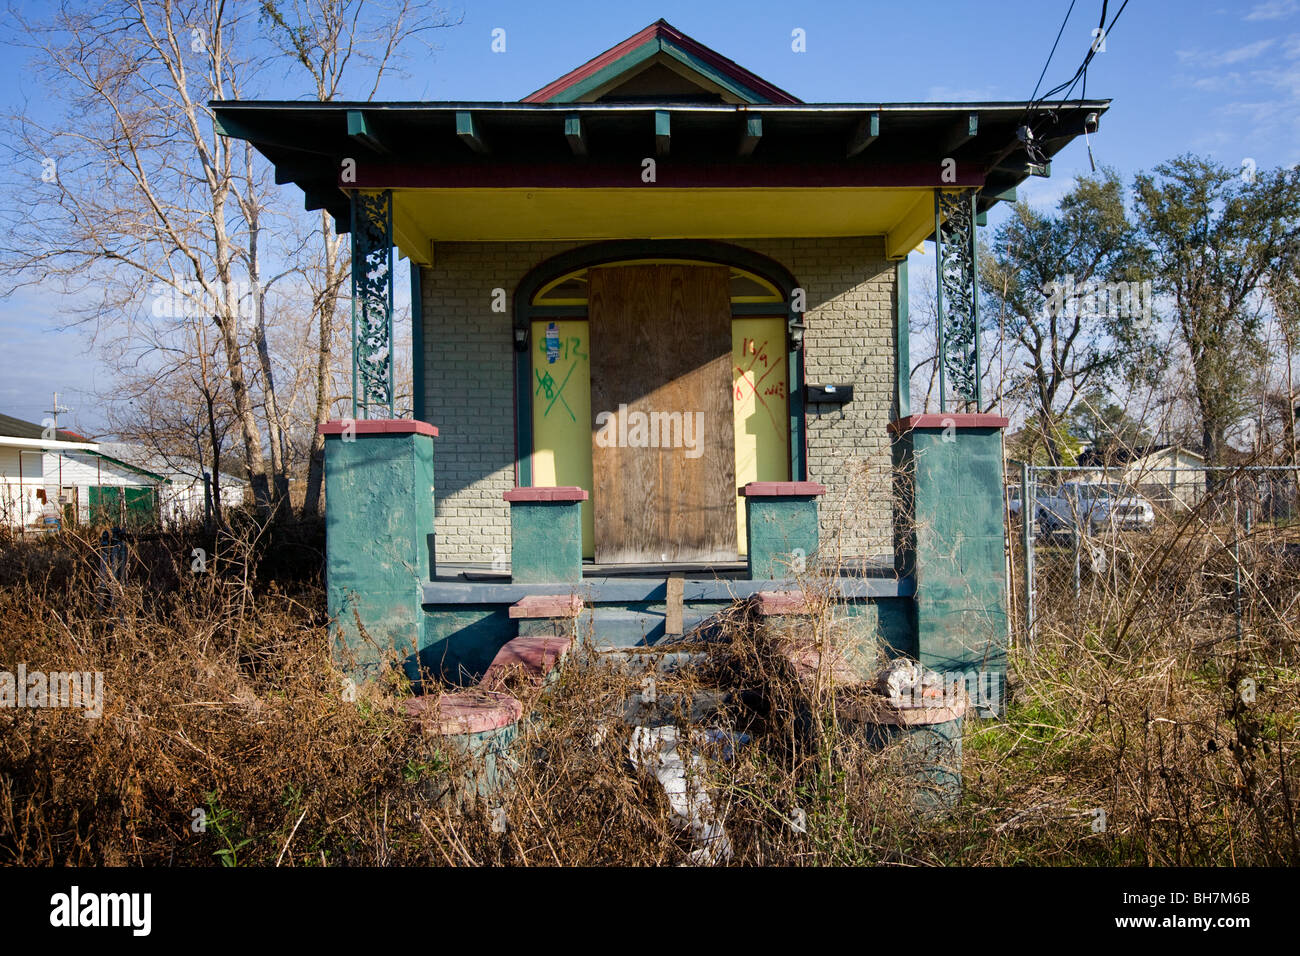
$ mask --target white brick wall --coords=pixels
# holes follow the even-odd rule
[[[496,549],[509,554],[509,512],[501,496],[514,483],[514,355],[511,311],[517,282],[532,268],[576,243],[448,243],[436,245],[434,266],[422,268],[426,418],[441,430],[435,446],[437,556],[440,561],[492,561]],[[843,556],[889,553],[891,545],[890,458],[886,425],[893,415],[895,368],[895,267],[884,258],[882,238],[764,240],[740,243],[783,264],[806,291],[805,381],[822,384],[854,384],[854,401],[846,407],[830,406],[807,416],[808,477],[828,486],[822,516],[824,545],[837,540]],[[491,311],[494,288],[506,289],[508,312]]]

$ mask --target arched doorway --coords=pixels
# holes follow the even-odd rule
[[[735,488],[748,482],[802,479],[802,413],[799,352],[791,347],[789,302],[794,277],[761,256],[717,242],[645,243],[611,242],[575,250],[540,266],[524,280],[516,294],[518,464],[520,485],[576,485],[591,492],[583,513],[583,555],[600,563],[698,562],[733,560],[745,552],[745,515]]]

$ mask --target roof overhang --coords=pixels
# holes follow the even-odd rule
[[[0,447],[15,447],[23,450],[46,451],[72,451],[97,452],[98,444],[53,440],[31,439],[8,436],[0,436]]]
[[[296,183],[304,192],[306,209],[327,209],[341,232],[350,229],[350,190],[394,189],[394,239],[401,252],[416,262],[430,262],[431,242],[616,238],[754,238],[776,236],[885,235],[891,257],[901,256],[933,233],[932,191],[936,188],[979,188],[978,211],[1014,197],[1025,178],[1050,172],[1050,158],[1077,136],[1095,130],[1109,100],[1088,100],[1044,109],[1021,102],[804,104],[562,103],[373,103],[219,102],[214,105],[220,133],[248,140],[275,165],[277,183]],[[1039,130],[1032,160],[1017,132],[1027,125]],[[648,162],[653,161],[654,181],[647,181]]]

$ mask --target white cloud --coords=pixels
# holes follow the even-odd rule
[[[1255,5],[1244,19],[1248,21],[1258,21],[1282,19],[1291,15],[1300,9],[1300,4],[1295,0],[1268,0]]]
[[[1200,50],[1184,50],[1176,51],[1176,55],[1182,63],[1199,65],[1205,67],[1221,67],[1239,63],[1256,58],[1276,43],[1276,38],[1267,38],[1244,46],[1217,53],[1210,53]],[[1288,51],[1290,48],[1288,38]]]

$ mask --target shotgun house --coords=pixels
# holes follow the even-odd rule
[[[599,646],[648,645],[699,626],[738,599],[797,616],[803,574],[830,573],[858,639],[941,670],[1000,670],[1008,634],[1002,495],[1001,417],[980,413],[976,226],[1029,175],[1048,175],[1052,155],[1096,125],[1108,102],[806,103],[660,20],[516,102],[216,102],[219,132],[251,141],[288,183],[352,237],[353,414],[325,425],[329,599],[350,668],[366,676],[389,654],[453,681],[478,680],[507,641],[537,625],[534,617],[578,613]],[[940,294],[941,414],[912,414],[909,398],[908,254],[930,239]],[[413,419],[395,419],[392,349],[395,261],[409,259],[414,352]]]

